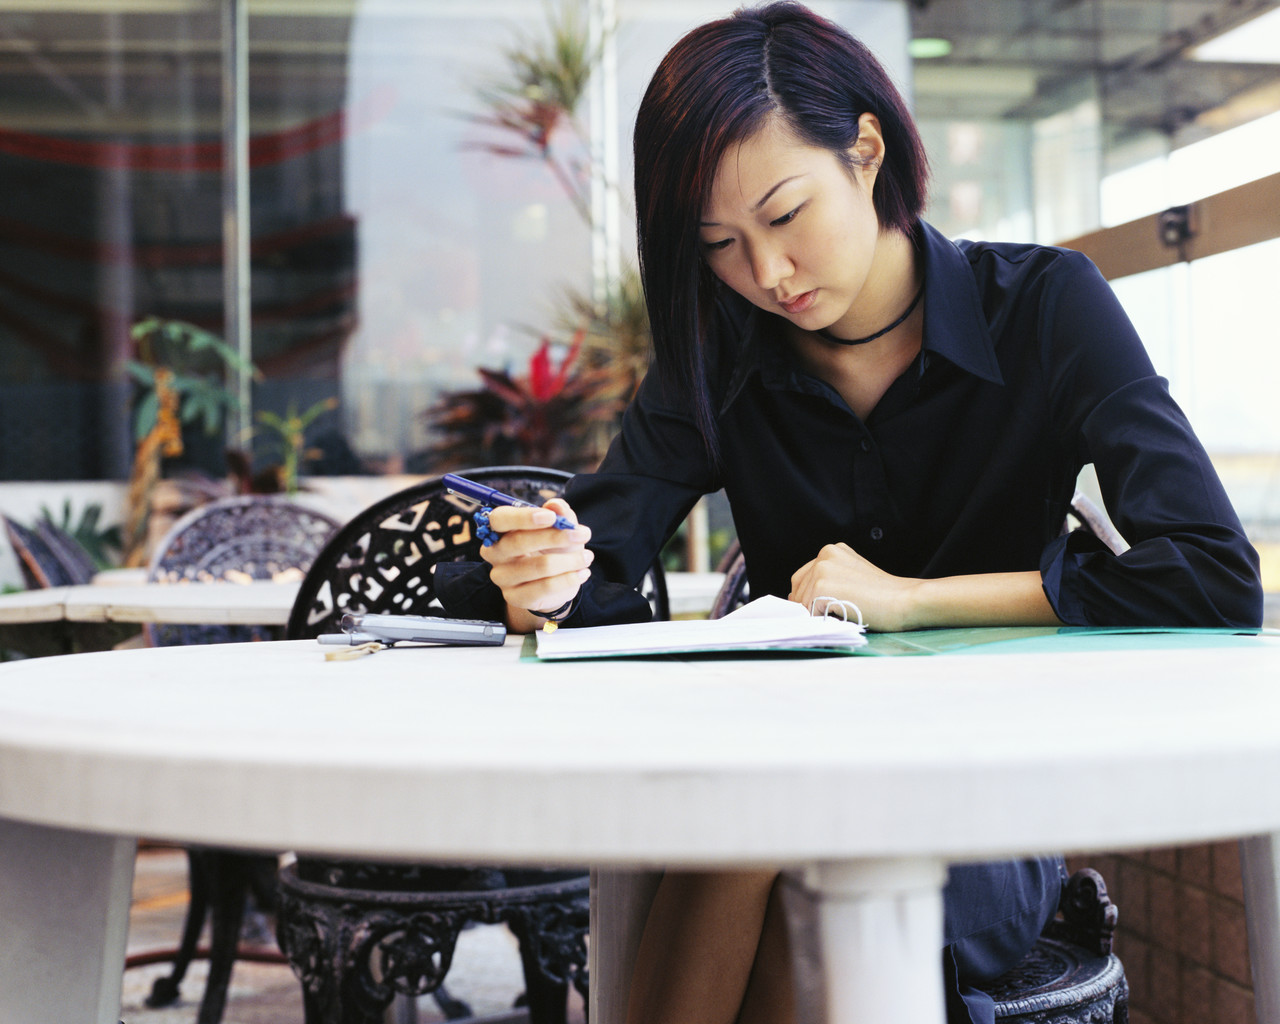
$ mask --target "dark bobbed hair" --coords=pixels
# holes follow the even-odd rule
[[[772,115],[802,143],[831,151],[849,167],[849,151],[859,136],[859,116],[869,112],[879,119],[886,151],[873,188],[873,204],[882,227],[911,232],[924,209],[928,175],[926,154],[904,100],[875,56],[847,31],[791,0],[749,8],[692,30],[671,48],[654,74],[639,108],[634,135],[635,183],[639,261],[654,340],[655,369],[666,391],[690,401],[713,456],[718,449],[703,349],[713,310],[715,279],[700,256],[699,225],[721,157],[731,147],[755,135]]]

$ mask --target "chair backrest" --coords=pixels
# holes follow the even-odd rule
[[[724,580],[714,600],[708,618],[720,618],[749,601],[750,597],[745,562],[740,546],[739,541],[735,538],[726,550],[717,569],[724,574]]]
[[[347,613],[439,614],[440,606],[433,589],[432,566],[443,561],[480,561],[480,544],[473,519],[474,504],[447,492],[440,477],[433,477],[386,497],[357,515],[336,533],[315,560],[302,585],[292,611],[286,633],[291,639],[310,638],[325,632],[340,632],[342,616]],[[572,475],[559,470],[525,466],[502,466],[462,470],[461,475],[537,504],[562,494]],[[670,617],[665,579],[660,562],[654,561],[639,588],[651,605],[655,620]]]
[[[82,578],[73,565],[66,564],[38,531],[23,526],[7,517],[3,517],[5,530],[16,558],[25,583],[28,589],[40,589],[88,582],[92,575]]]
[[[76,584],[91,582],[98,571],[98,567],[93,558],[81,543],[73,536],[46,518],[43,518],[36,523],[36,532]]]
[[[718,619],[751,600],[745,564],[739,543],[736,538],[725,552],[718,568],[725,576],[711,609],[709,617]],[[1070,516],[1064,521],[1063,534],[1079,528],[1094,535],[1118,555],[1129,547],[1099,507],[1078,490],[1072,500]],[[1073,517],[1079,525],[1073,523]]]
[[[148,567],[148,581],[180,584],[222,580],[243,582],[304,576],[339,524],[334,518],[280,496],[256,495],[220,499],[193,509],[178,520],[158,544]],[[267,627],[211,625],[203,626],[148,626],[145,630],[149,641],[158,646],[199,643],[224,642],[274,638],[280,632]]]

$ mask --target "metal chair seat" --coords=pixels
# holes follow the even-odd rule
[[[1107,895],[1104,881],[1097,872],[1087,868],[1075,872],[1064,890],[1058,919],[1053,920],[1021,963],[982,989],[995,999],[995,1019],[1010,1024],[1128,1024],[1128,986],[1122,963],[1112,951],[1112,940],[1119,912]]]
[[[408,887],[409,868],[350,866],[335,878],[330,865],[307,860],[281,868],[276,926],[302,986],[306,1019],[381,1024],[394,997],[433,993],[448,1018],[469,1017],[470,1009],[442,990],[461,931],[471,924],[505,924],[519,940],[531,1019],[565,1019],[564,998],[570,984],[587,999],[586,940],[589,924],[588,876],[579,872],[528,871],[506,872],[487,869],[428,869],[416,878],[420,887]]]
[[[1041,936],[1023,963],[993,983],[990,993],[996,1000],[995,1019],[1022,1024],[1067,1024],[1072,1021],[1081,1024],[1123,1024],[1127,1019],[1126,1007],[1128,990],[1122,965],[1115,955],[1103,957],[1088,954],[1079,946]]]

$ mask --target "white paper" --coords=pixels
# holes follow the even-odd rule
[[[543,659],[636,656],[645,654],[828,649],[847,652],[867,644],[862,627],[856,622],[847,622],[837,617],[810,616],[802,605],[767,595],[749,603],[722,618],[707,620],[682,620],[561,629],[537,633],[537,655]]]

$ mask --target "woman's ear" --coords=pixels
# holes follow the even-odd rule
[[[858,120],[859,136],[849,151],[854,165],[862,169],[864,179],[869,188],[874,183],[875,177],[883,161],[885,153],[885,145],[880,123],[878,117],[871,113],[863,113]]]

